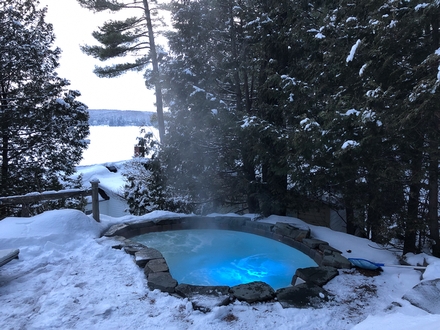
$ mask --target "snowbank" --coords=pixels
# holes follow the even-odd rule
[[[162,292],[149,290],[143,272],[133,261],[132,257],[124,252],[111,247],[116,244],[112,239],[99,237],[101,232],[114,223],[137,221],[177,215],[165,212],[158,212],[140,217],[128,216],[121,218],[102,217],[102,223],[97,223],[90,217],[72,209],[48,212],[31,218],[8,218],[0,222],[0,248],[20,248],[20,259],[12,261],[0,268],[0,324],[3,329],[151,329],[306,329],[413,329],[417,328],[436,329],[440,320],[440,315],[433,315],[413,306],[401,297],[421,280],[421,272],[410,269],[386,268],[380,276],[367,277],[352,270],[343,271],[324,288],[335,296],[323,309],[284,309],[276,302],[252,305],[238,302],[228,306],[215,307],[212,312],[205,314],[193,309],[191,303]],[[369,241],[319,227],[310,226],[315,237],[324,239],[345,253],[379,262],[388,261],[396,262],[395,256],[389,251],[379,249]],[[439,259],[430,257],[431,264],[426,271],[430,278],[439,277]],[[298,219],[283,217],[272,217],[261,220],[270,222],[285,221],[307,226]]]

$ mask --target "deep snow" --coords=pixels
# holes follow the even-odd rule
[[[408,256],[408,261],[414,265],[426,259],[429,265],[424,274],[413,269],[385,267],[380,276],[366,277],[354,270],[341,271],[339,275],[324,287],[336,297],[320,309],[283,309],[278,302],[250,305],[238,302],[229,306],[219,307],[206,314],[194,310],[189,302],[158,291],[150,291],[142,270],[135,265],[131,256],[120,250],[112,249],[114,241],[100,236],[110,225],[122,222],[138,221],[174,215],[168,212],[155,212],[140,217],[128,216],[117,218],[101,215],[101,223],[95,222],[92,217],[75,210],[61,210],[48,212],[31,218],[8,218],[0,221],[0,249],[20,248],[20,258],[0,267],[0,329],[82,329],[266,329],[320,329],[354,329],[358,330],[375,329],[437,329],[440,321],[440,315],[432,315],[410,304],[401,297],[422,280],[440,278],[440,260],[426,255]],[[309,226],[313,237],[325,240],[344,253],[346,257],[358,257],[388,264],[397,264],[397,259],[393,252],[385,250],[368,240],[333,231],[327,228],[308,225],[296,218],[272,216],[261,221],[274,223],[278,221],[294,223],[298,226]],[[121,171],[112,174],[104,165],[78,166],[86,186],[91,179],[99,179],[101,186],[116,192],[123,186]],[[113,127],[106,134],[91,136],[93,145],[110,144],[108,136],[117,136]],[[85,158],[84,164],[98,164],[112,160],[99,160],[99,149]],[[129,148],[131,153],[134,142],[130,138],[122,149]],[[124,166],[122,162],[115,164],[118,169]],[[113,155],[118,153],[113,143]],[[119,153],[118,161],[130,156],[122,157]]]
[[[150,291],[142,271],[125,252],[110,248],[115,241],[100,236],[103,230],[116,223],[169,216],[168,212],[155,212],[141,217],[129,216],[118,218],[103,216],[100,224],[77,210],[59,210],[28,218],[8,218],[0,222],[0,249],[20,248],[20,260],[14,260],[0,268],[0,329],[222,329],[415,329],[437,329],[440,315],[431,315],[400,298],[421,280],[421,273],[417,270],[386,267],[381,275],[374,277],[366,277],[353,270],[344,271],[324,287],[336,297],[320,309],[282,309],[278,302],[252,305],[237,302],[229,306],[215,308],[212,312],[205,314],[194,310],[189,302],[158,291]],[[381,249],[369,240],[354,237],[322,227],[310,226],[314,237],[326,240],[334,247],[343,251],[352,250],[343,254],[349,257],[363,257],[377,262],[398,263],[392,252]],[[421,262],[424,256],[430,264],[424,275],[424,279],[440,278],[440,260],[426,255],[411,256],[410,262]],[[302,221],[294,218],[272,216],[260,221],[273,222],[282,221],[305,225]]]

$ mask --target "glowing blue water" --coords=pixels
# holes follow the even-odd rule
[[[289,286],[297,268],[318,266],[310,257],[295,249],[271,239],[247,233],[223,230],[179,230],[162,232],[150,233],[131,238],[133,240],[160,251],[166,260],[172,276],[180,283],[196,285],[225,285],[230,286],[257,281],[264,281],[275,289]]]

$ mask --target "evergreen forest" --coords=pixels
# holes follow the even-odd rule
[[[201,214],[224,212],[285,215],[329,208],[345,212],[346,232],[370,238],[376,242],[407,252],[430,251],[440,258],[439,216],[440,74],[440,1],[402,0],[276,0],[171,0],[165,4],[151,0],[77,0],[82,6],[94,11],[126,11],[138,14],[123,21],[110,20],[92,34],[102,46],[82,46],[83,52],[102,61],[123,57],[129,62],[95,68],[95,73],[102,77],[116,77],[128,71],[143,71],[146,87],[155,89],[160,141],[154,141],[151,135],[142,136],[137,143],[147,151],[145,158],[137,157],[127,165],[125,197],[133,214],[142,214],[158,209]],[[58,76],[56,71],[61,50],[53,46],[55,38],[52,25],[45,21],[46,9],[39,9],[32,0],[14,0],[0,4],[0,196],[78,186],[80,182],[68,182],[87,145],[88,119],[87,106],[76,100],[80,93],[68,89],[69,81]],[[160,12],[170,13],[171,27],[164,28]],[[160,47],[154,39],[165,36],[168,47]]]
[[[440,86],[439,1],[401,0],[348,1],[344,0],[252,0],[180,0],[170,2],[172,29],[168,34],[169,52],[160,59],[159,66],[164,104],[169,110],[165,113],[166,133],[160,145],[147,139],[142,142],[149,147],[151,160],[135,160],[127,177],[127,196],[132,213],[139,214],[156,209],[208,213],[228,207],[236,212],[285,215],[292,210],[304,211],[329,207],[335,210],[346,210],[346,232],[365,236],[377,242],[402,249],[404,253],[431,248],[435,255],[440,256],[439,221],[439,162]]]

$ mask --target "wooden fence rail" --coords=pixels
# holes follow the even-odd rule
[[[22,204],[22,217],[29,217],[29,204],[30,204],[45,200],[52,200],[84,196],[92,196],[92,214],[94,219],[98,222],[100,222],[99,207],[99,198],[98,189],[99,180],[90,181],[91,185],[91,189],[82,190],[78,189],[67,190],[61,191],[52,192],[34,193],[22,196],[18,196],[0,197],[0,205],[11,205]]]

